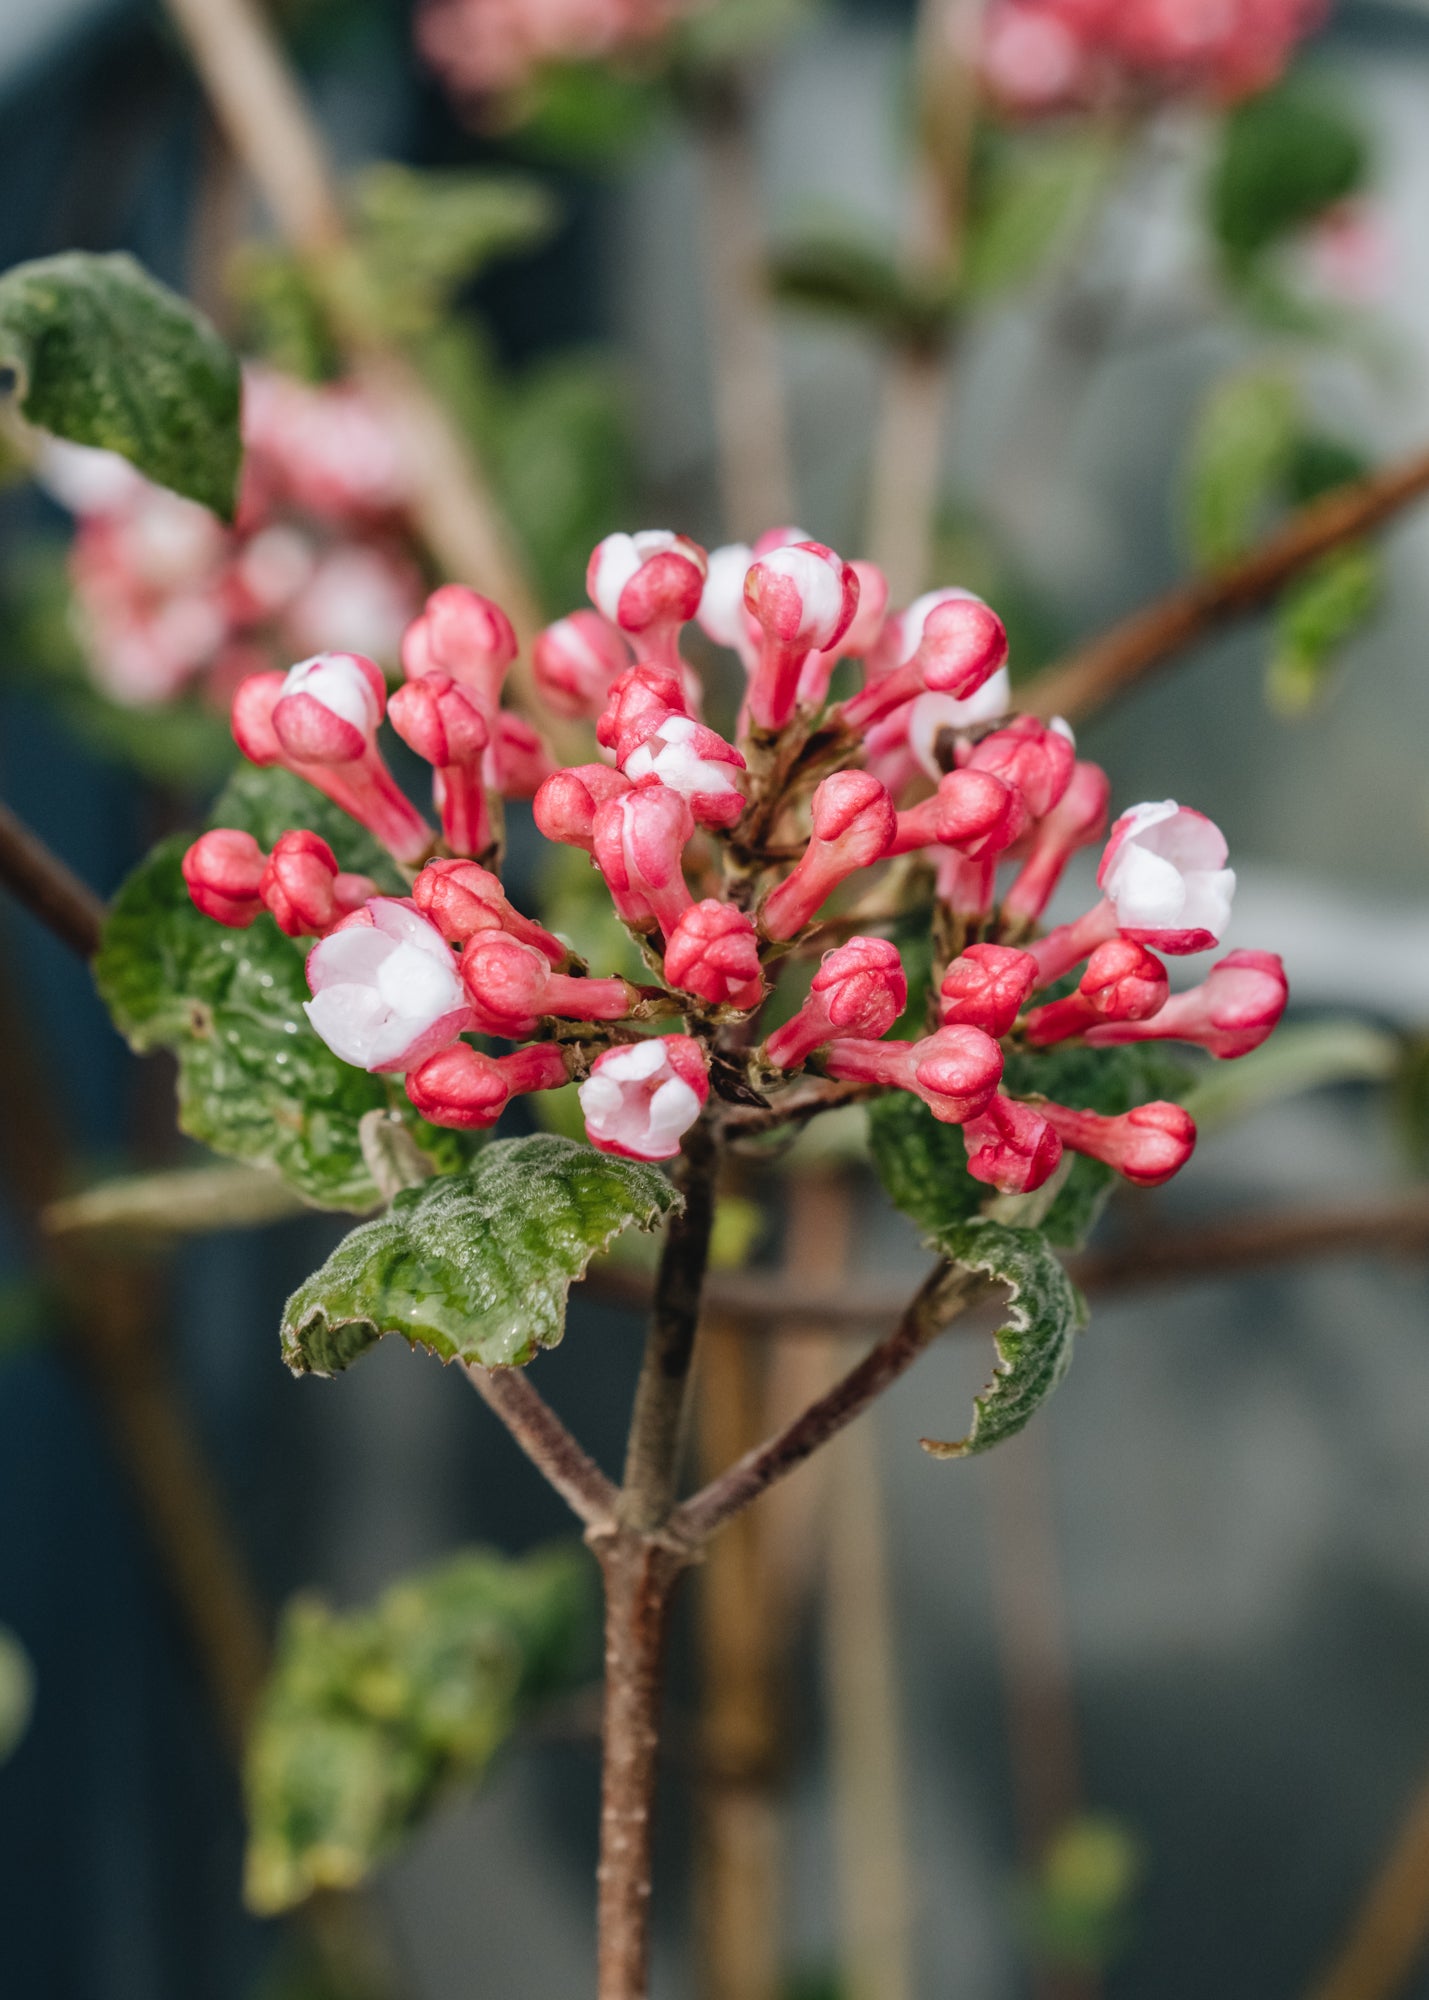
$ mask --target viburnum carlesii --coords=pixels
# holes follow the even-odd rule
[[[1203,984],[1175,995],[1147,1016],[1125,1015],[1100,1021],[1085,1028],[1086,1040],[1094,1046],[1148,1039],[1175,1039],[1201,1046],[1217,1058],[1230,1059],[1250,1053],[1267,1039],[1282,1018],[1289,995],[1282,959],[1274,953],[1238,949],[1215,963]]]
[[[696,615],[707,576],[706,552],[689,538],[667,530],[646,530],[634,534],[616,533],[606,537],[593,551],[587,571],[587,591],[598,612],[630,639],[639,658],[682,672],[677,643],[680,627]]]
[[[885,1035],[907,1006],[907,980],[898,951],[888,940],[859,936],[826,953],[813,979],[809,998],[794,1016],[770,1036],[764,1046],[764,1058],[774,1068],[787,1069],[801,1065],[814,1050],[837,1038],[876,1039]]]
[[[407,900],[379,896],[348,916],[313,947],[307,958],[307,978],[313,997],[304,1008],[317,1033],[341,1059],[372,1072],[412,1070],[473,1025],[471,1010],[452,951],[436,927]]]
[[[431,1123],[455,1129],[482,1129],[495,1125],[513,1096],[561,1087],[571,1079],[564,1050],[554,1043],[535,1043],[497,1058],[478,1051],[465,1042],[455,1041],[406,1073],[405,1086],[410,1102]]]
[[[330,845],[310,830],[296,829],[281,834],[266,862],[260,886],[260,897],[282,931],[291,936],[323,936],[346,916],[360,908],[377,893],[376,884],[366,876],[341,871]]]
[[[618,737],[617,754],[620,770],[639,788],[661,783],[686,798],[696,822],[708,827],[731,827],[742,815],[747,801],[734,774],[747,768],[742,754],[711,729],[687,715],[668,710],[661,713],[648,713]]]
[[[978,714],[965,707],[1005,669],[1008,656],[1007,632],[1000,618],[982,599],[964,590],[952,589],[929,593],[888,624],[882,641],[869,658],[867,686],[844,706],[843,715],[852,727],[861,728],[928,693],[947,697],[964,724],[1005,713],[1008,705],[1006,685],[999,686],[983,705],[987,713]]]
[[[706,1054],[698,1041],[687,1035],[653,1037],[610,1048],[597,1057],[579,1092],[588,1137],[598,1150],[644,1161],[671,1158],[680,1150],[680,1139],[696,1121],[709,1093]]]
[[[774,549],[754,562],[744,578],[745,605],[761,631],[761,641],[749,688],[749,714],[757,729],[776,732],[789,721],[797,703],[801,674],[810,655],[832,650],[850,627],[858,606],[860,585],[856,570],[823,544],[802,541]]]
[[[801,670],[798,688],[798,703],[805,708],[819,708],[826,700],[832,674],[840,661],[846,659],[866,659],[878,643],[885,621],[889,590],[887,578],[878,566],[865,560],[854,560],[850,565],[858,584],[857,608],[845,632],[830,647],[810,653]]]
[[[919,1096],[941,1122],[961,1124],[987,1109],[1003,1074],[1003,1053],[997,1042],[977,1027],[953,1025],[915,1042],[850,1038],[832,1041],[822,1059],[830,1077],[900,1088]]]
[[[794,937],[845,879],[881,859],[889,850],[896,835],[897,811],[885,787],[868,773],[854,770],[834,773],[815,789],[812,804],[812,837],[791,871],[763,902],[759,921],[766,936],[775,941]]]
[[[264,907],[261,891],[267,858],[253,834],[238,829],[218,828],[203,835],[187,850],[182,863],[182,874],[192,900],[200,912],[229,928],[246,928],[254,922]]]
[[[492,845],[492,828],[482,768],[491,734],[482,708],[452,677],[434,673],[407,682],[390,696],[388,715],[394,729],[420,757],[434,766],[433,794],[447,844],[458,854],[482,854]]]
[[[1025,1022],[1026,1039],[1034,1046],[1049,1045],[1075,1035],[1089,1033],[1105,1024],[1145,1023],[1165,1007],[1170,984],[1164,967],[1154,954],[1128,936],[1117,936],[1102,943],[1090,954],[1076,993],[1034,1009]]]
[[[460,974],[473,1013],[473,1024],[483,1032],[515,1040],[533,1033],[538,1020],[545,1016],[594,1021],[622,1020],[630,1014],[640,996],[624,977],[582,979],[554,971],[548,958],[539,949],[499,930],[480,930],[473,935],[461,955]]]
[[[635,931],[661,930],[668,938],[693,900],[683,871],[683,854],[695,830],[690,805],[681,795],[658,783],[611,797],[596,808],[592,828],[592,853],[622,920]]]
[[[1037,983],[1037,962],[1030,954],[1018,948],[983,942],[971,944],[948,966],[939,988],[942,1024],[976,1026],[998,1041],[1009,1033]]]
[[[1156,1186],[1171,1178],[1187,1162],[1195,1146],[1196,1128],[1193,1119],[1180,1105],[1155,1100],[1113,1117],[1051,1103],[1039,1104],[1038,1109],[1065,1146],[1110,1166],[1136,1186]]]
[[[479,931],[500,930],[542,952],[554,967],[563,967],[571,956],[560,940],[515,909],[507,897],[498,876],[468,859],[436,858],[423,867],[413,886],[413,899],[419,910],[435,924],[449,943],[463,946]]]
[[[1106,828],[1111,787],[1105,771],[1090,762],[1075,763],[1067,787],[1055,807],[1037,822],[1026,845],[1019,870],[1001,902],[1004,921],[1032,923],[1041,918],[1074,853],[1102,837]]]
[[[401,649],[403,670],[410,681],[429,675],[443,675],[462,684],[488,718],[499,707],[504,680],[518,650],[516,635],[505,613],[493,601],[462,585],[444,585],[429,595],[422,613],[406,628]]]
[[[998,1090],[984,1112],[964,1122],[962,1130],[971,1177],[1009,1195],[1032,1192],[1050,1179],[1062,1159],[1063,1145],[1054,1127],[1036,1106],[1009,1097]]]
[[[664,974],[671,986],[698,996],[714,1006],[730,1006],[742,1012],[757,1007],[764,993],[757,929],[747,913],[716,898],[707,898],[686,908],[665,941]]]
[[[596,718],[605,706],[611,685],[631,664],[630,649],[621,634],[597,611],[578,610],[546,627],[536,638],[532,652],[533,675],[541,696],[553,713],[568,719]]]
[[[539,831],[549,840],[593,851],[596,811],[605,803],[635,789],[622,772],[607,765],[597,763],[558,770],[542,781],[533,799],[533,815]]]

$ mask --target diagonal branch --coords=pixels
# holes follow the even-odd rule
[[[9,809],[0,801],[0,880],[26,908],[81,957],[90,958],[97,950],[106,912],[102,900]]]
[[[1429,492],[1429,450],[1422,450],[1359,480],[1340,487],[1298,511],[1246,555],[1170,591],[1048,669],[1019,693],[1019,705],[1031,713],[1080,720],[1134,685],[1152,670],[1228,621],[1258,611],[1320,557],[1373,531]]]
[[[605,1532],[614,1522],[619,1496],[617,1488],[596,1465],[520,1368],[488,1369],[469,1364],[465,1372],[476,1390],[500,1419],[522,1450],[589,1529]]]

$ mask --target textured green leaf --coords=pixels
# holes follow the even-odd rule
[[[66,253],[17,266],[0,277],[0,368],[14,372],[17,401],[29,422],[62,438],[119,452],[149,478],[212,509],[225,520],[233,518],[241,453],[239,429],[240,381],[237,360],[205,319],[125,254]]]
[[[922,1439],[923,1448],[938,1459],[978,1455],[1018,1434],[1061,1382],[1070,1364],[1075,1336],[1085,1322],[1085,1305],[1041,1230],[1013,1228],[979,1218],[939,1233],[938,1242],[944,1253],[962,1267],[983,1273],[1010,1288],[1007,1322],[994,1337],[998,1360],[989,1386],[975,1399],[974,1424],[966,1437],[953,1443]]]
[[[948,326],[953,308],[953,293],[949,284],[908,273],[879,241],[828,227],[786,244],[771,259],[770,282],[777,296],[786,302],[832,316],[854,320],[871,332],[903,341],[932,342],[940,338]]]
[[[488,1145],[469,1171],[398,1194],[387,1214],[353,1231],[287,1304],[282,1329],[284,1357],[293,1372],[335,1373],[349,1365],[385,1334],[395,1333],[448,1359],[494,1366],[521,1365],[562,1338],[568,1287],[583,1274],[591,1258],[630,1224],[651,1228],[680,1201],[669,1180],[654,1166],[602,1154],[551,1133]]]
[[[279,1637],[275,1664],[250,1736],[244,1773],[249,1825],[245,1891],[250,1907],[266,1915],[291,1907],[318,1889],[350,1889],[387,1857],[453,1787],[478,1780],[505,1739],[534,1706],[587,1677],[597,1657],[598,1599],[590,1558],[578,1547],[558,1547],[516,1560],[472,1550],[391,1588],[371,1607],[342,1615],[308,1596],[289,1605]]]
[[[1378,548],[1359,542],[1330,552],[1309,568],[1286,589],[1275,608],[1271,657],[1267,668],[1266,693],[1271,706],[1281,715],[1300,716],[1318,702],[1344,646],[1367,625],[1379,608],[1384,592],[1384,563]]]
[[[1298,387],[1284,371],[1270,366],[1236,372],[1218,383],[1202,405],[1190,442],[1184,481],[1184,511],[1190,551],[1197,562],[1208,566],[1227,561],[1243,551],[1263,527],[1268,510],[1281,497],[1293,456],[1301,409]]]
[[[962,287],[969,296],[984,298],[1008,291],[1031,281],[1055,251],[1081,228],[1106,185],[1117,154],[1101,134],[1086,129],[1069,128],[1052,132],[1020,134],[997,147],[978,176],[961,278]]]
[[[184,1131],[228,1156],[277,1171],[307,1202],[362,1213],[382,1199],[364,1156],[358,1124],[367,1112],[391,1109],[403,1119],[437,1171],[453,1171],[470,1156],[469,1138],[429,1126],[411,1109],[397,1082],[348,1066],[316,1036],[305,1017],[304,943],[285,938],[267,914],[246,930],[226,929],[203,916],[191,903],[179,870],[190,836],[176,835],[158,847],[123,885],[113,905],[94,969],[99,989],[120,1031],[138,1053],[171,1048],[179,1058],[179,1123]],[[243,768],[214,807],[214,823],[244,827],[268,848],[286,826],[308,826],[328,839],[344,868],[373,874],[388,887],[398,887],[390,862],[365,832],[305,783],[285,773]]]
[[[929,1236],[976,1214],[992,1191],[968,1175],[962,1129],[939,1122],[919,1099],[907,1092],[895,1091],[874,1100],[868,1108],[869,1142],[874,1165],[891,1200]]]
[[[1208,194],[1212,226],[1230,265],[1239,267],[1365,185],[1370,170],[1370,147],[1361,126],[1323,92],[1293,81],[1245,101],[1223,120],[1220,154],[1212,173]]]

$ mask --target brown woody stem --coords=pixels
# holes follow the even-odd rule
[[[106,912],[104,903],[4,805],[0,802],[0,879],[24,906],[81,957],[90,958],[98,948]]]

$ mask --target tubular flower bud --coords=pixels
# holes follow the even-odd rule
[[[592,851],[595,814],[601,805],[632,790],[631,782],[619,771],[603,764],[591,764],[558,770],[542,782],[533,800],[533,815],[538,829],[546,839]]]
[[[887,939],[857,937],[825,954],[812,981],[810,996],[798,1013],[768,1037],[763,1056],[774,1068],[791,1069],[800,1066],[816,1048],[839,1037],[873,1041],[885,1035],[907,1006],[907,980],[898,951]]]
[[[1037,1108],[1059,1136],[1064,1146],[1109,1165],[1134,1185],[1152,1187],[1170,1179],[1189,1159],[1196,1143],[1196,1126],[1184,1108],[1165,1101],[1152,1101],[1117,1116],[1105,1116],[1052,1103],[1042,1103]]]
[[[631,656],[626,642],[610,623],[594,611],[579,610],[545,628],[535,639],[532,656],[534,678],[543,698],[553,712],[569,719],[596,718],[605,706],[611,684],[630,667]]]
[[[472,1022],[454,956],[438,930],[409,901],[378,896],[350,915],[314,946],[307,959],[307,979],[314,997],[304,1008],[317,1034],[342,1060],[374,1072],[411,1070],[456,1039]]]
[[[249,761],[261,767],[277,764],[306,780],[364,826],[403,863],[418,862],[432,844],[432,833],[391,777],[372,736],[382,712],[382,683],[379,669],[355,655],[331,655],[303,663],[285,676],[275,672],[248,676],[234,692],[231,729],[240,750]],[[359,748],[352,758],[308,754],[349,748],[355,740]],[[336,671],[319,675],[307,670],[332,666]]]
[[[968,768],[991,772],[1019,791],[1032,818],[1038,820],[1053,810],[1068,789],[1075,762],[1075,748],[1070,729],[1058,719],[1045,726],[1036,717],[1024,716],[980,741],[968,758]]]
[[[1115,913],[1111,903],[1104,899],[1072,923],[1057,927],[1044,937],[1029,943],[1027,949],[1037,962],[1039,987],[1055,983],[1100,945],[1118,934]]]
[[[190,846],[181,862],[182,874],[193,903],[203,914],[229,928],[246,928],[254,922],[265,906],[261,892],[267,858],[251,833],[237,829],[221,828],[208,831]]]
[[[690,712],[679,675],[658,666],[642,663],[628,669],[610,685],[605,706],[596,723],[596,740],[604,748],[616,754],[623,738],[633,735],[640,725],[672,713],[686,714]]]
[[[524,718],[509,709],[499,709],[491,716],[492,738],[486,754],[483,773],[487,787],[510,799],[532,799],[542,783],[555,769],[554,759],[539,732]]]
[[[745,604],[763,634],[759,658],[749,686],[749,712],[755,726],[767,730],[781,729],[794,713],[802,668],[810,652],[828,652],[845,635],[858,607],[859,579],[854,569],[821,543],[803,542],[775,549],[752,564],[745,581]]]
[[[589,979],[553,972],[549,959],[535,947],[521,942],[502,930],[480,930],[471,937],[462,955],[460,973],[473,1014],[473,1023],[480,1031],[515,1040],[531,1033],[540,1017],[549,1016],[588,1020],[617,1020],[629,1014],[638,995],[628,982],[619,976]]]
[[[441,673],[460,683],[490,716],[499,706],[503,682],[518,649],[515,633],[505,613],[491,600],[460,584],[447,584],[432,592],[421,615],[408,627],[401,644],[402,667],[409,681]]]
[[[407,682],[392,694],[388,715],[396,732],[418,755],[434,766],[434,794],[447,844],[458,854],[483,854],[492,843],[492,835],[482,768],[490,733],[481,706],[455,680],[444,674],[433,673]]]
[[[1117,820],[1099,866],[1098,884],[1113,907],[1117,928],[1139,941],[1174,956],[1205,950],[1217,943],[1228,924],[1235,887],[1235,872],[1225,866],[1228,846],[1219,828],[1203,815],[1169,800],[1136,806]]]
[[[758,659],[761,631],[745,603],[745,580],[756,559],[754,549],[742,542],[716,548],[708,554],[707,576],[695,617],[709,640],[735,651],[748,673],[752,674]]]
[[[606,537],[594,550],[587,571],[587,592],[598,611],[633,640],[637,656],[678,670],[676,634],[699,608],[708,571],[705,551],[690,539],[667,530],[647,530],[633,535],[618,533]]]
[[[411,894],[418,909],[434,923],[449,944],[463,945],[480,931],[500,930],[541,952],[553,966],[562,966],[570,955],[560,940],[513,907],[497,877],[471,860],[442,858],[430,861],[417,877]]]
[[[579,1095],[588,1137],[597,1150],[643,1160],[661,1160],[677,1154],[683,1134],[696,1122],[709,1093],[706,1058],[699,1043],[687,1035],[645,1039],[609,1049],[596,1058],[587,1081],[580,1086]]]
[[[1001,904],[1005,918],[1031,923],[1040,918],[1057,887],[1073,852],[1099,839],[1105,830],[1110,796],[1110,781],[1100,767],[1087,761],[1075,764],[1066,791],[1052,811],[1036,823],[1024,861]]]
[[[948,846],[973,859],[1001,853],[1019,838],[1027,825],[1027,813],[1019,791],[991,772],[967,768],[943,775],[935,795],[898,814],[895,838],[887,853],[897,855],[936,845]]]
[[[1221,1059],[1235,1059],[1256,1049],[1269,1037],[1285,1011],[1289,990],[1281,958],[1275,953],[1238,949],[1216,962],[1202,985],[1173,996],[1150,1019],[1128,1019],[1089,1027],[1086,1039],[1094,1045],[1145,1039],[1175,1039],[1197,1044]]]
[[[608,886],[621,919],[633,929],[647,931],[657,926],[668,938],[693,900],[683,875],[682,854],[695,829],[690,806],[679,794],[657,783],[609,799],[595,810],[592,833],[592,855]]]
[[[745,768],[745,758],[716,732],[683,713],[647,714],[618,740],[618,766],[636,786],[664,784],[687,799],[696,821],[705,826],[730,827],[741,817],[746,801],[733,773]]]
[[[870,678],[863,691],[844,706],[844,718],[853,728],[862,729],[891,711],[926,694],[935,694],[957,703],[968,703],[1006,666],[1008,651],[1007,633],[1001,619],[980,598],[963,590],[947,589],[927,594],[889,625],[885,642],[870,661]]]
[[[1016,1194],[1030,1192],[1046,1183],[1060,1163],[1063,1147],[1056,1131],[1033,1105],[1011,1099],[999,1091],[983,1114],[964,1123],[963,1133],[971,1176],[1003,1193]]]
[[[855,559],[850,565],[859,583],[858,605],[853,618],[844,634],[832,647],[810,653],[801,671],[798,689],[798,704],[805,707],[821,707],[826,700],[831,677],[838,662],[846,658],[864,659],[878,642],[885,620],[889,586],[883,571],[873,562]]]
[[[844,1080],[865,1081],[903,1089],[919,1096],[941,1122],[959,1124],[982,1113],[991,1101],[1002,1076],[1003,1054],[997,1043],[975,1026],[945,1027],[918,1042],[838,1039],[829,1045],[822,1060],[829,1076]]]
[[[365,876],[342,873],[328,843],[309,830],[289,830],[279,838],[265,866],[260,891],[262,900],[287,936],[322,935],[378,893],[376,884]]]
[[[896,832],[897,812],[887,790],[868,773],[852,770],[833,773],[814,790],[812,805],[812,837],[804,853],[791,872],[768,896],[759,915],[765,936],[778,941],[795,935],[848,875],[879,860],[887,852]]]
[[[671,985],[717,1006],[728,1005],[745,1012],[757,1006],[764,992],[758,953],[758,937],[751,917],[734,906],[711,897],[687,908],[667,938],[664,956],[664,976]]]
[[[1045,1046],[1089,1031],[1104,1023],[1143,1022],[1163,1009],[1170,988],[1165,968],[1153,954],[1131,939],[1119,935],[1097,946],[1090,956],[1077,993],[1035,1009],[1026,1022],[1027,1039],[1033,1046]]]
[[[1009,1031],[1028,1000],[1037,978],[1037,963],[1030,953],[1011,947],[985,943],[972,944],[950,964],[939,987],[942,1024],[975,1026],[999,1042]]]
[[[433,1124],[454,1129],[481,1129],[494,1125],[512,1097],[527,1092],[558,1088],[569,1080],[564,1052],[556,1044],[535,1044],[495,1059],[459,1040],[407,1073],[405,1084],[408,1097],[420,1114]]]

